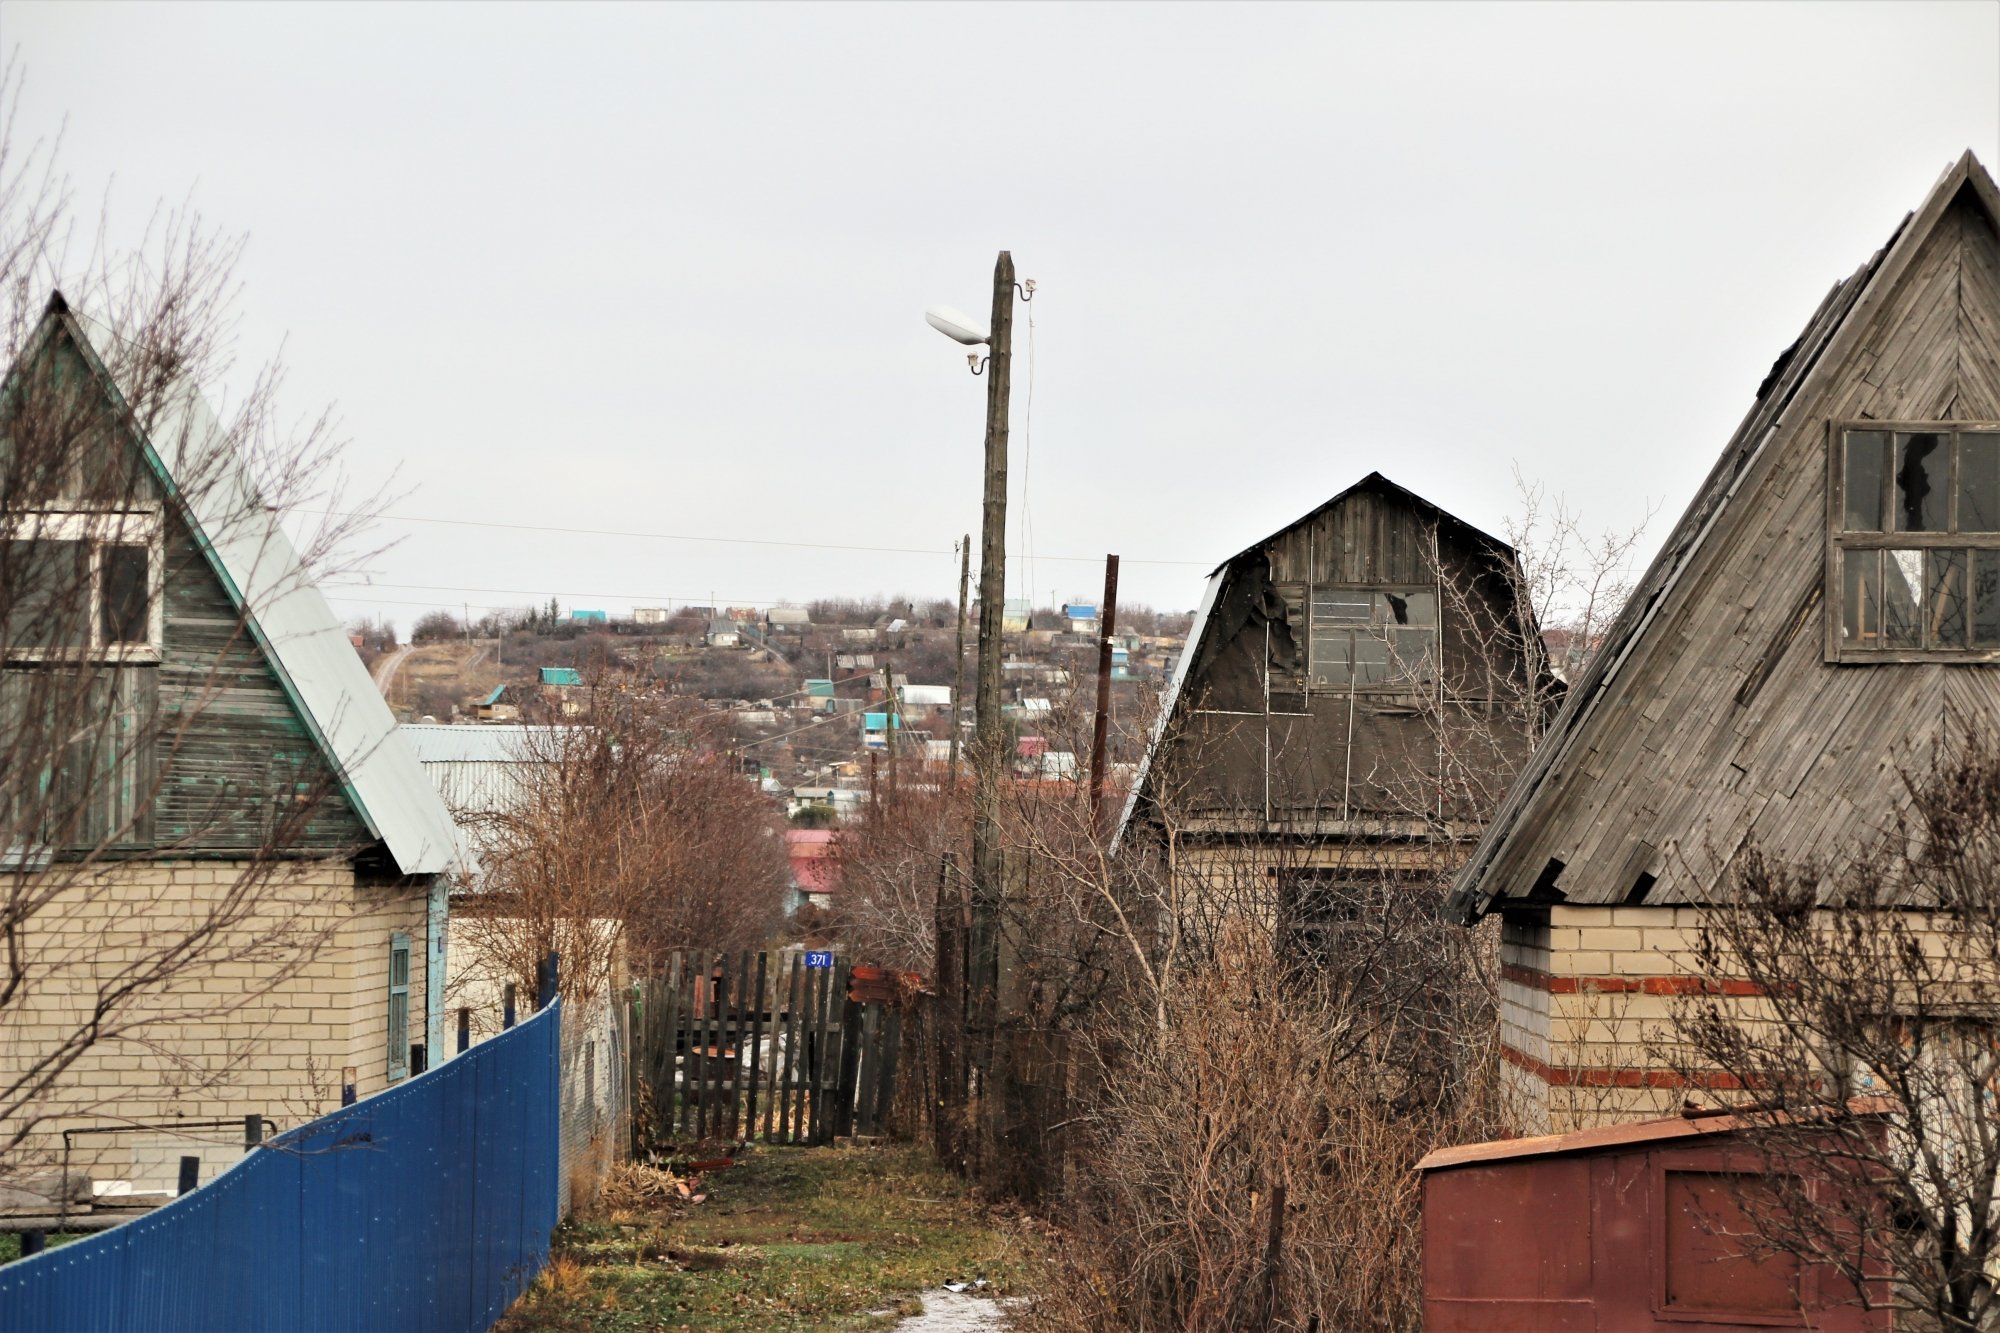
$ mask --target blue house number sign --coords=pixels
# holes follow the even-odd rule
[[[807,951],[804,956],[805,967],[809,969],[827,969],[833,966],[833,953],[829,951]]]

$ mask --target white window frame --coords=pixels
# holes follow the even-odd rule
[[[413,973],[411,939],[406,932],[393,932],[390,937],[387,996],[385,1019],[387,1052],[386,1078],[390,1081],[396,1081],[409,1076],[410,1033],[414,1028],[409,998]],[[395,999],[399,994],[403,999],[403,1018],[400,1043],[395,1023]],[[395,956],[399,952],[404,956],[404,980],[399,986],[395,980]]]
[[[104,511],[32,511],[0,526],[0,540],[86,543],[89,562],[88,611],[89,643],[81,647],[37,647],[1,644],[7,662],[92,661],[143,663],[159,661],[164,637],[164,597],[163,520],[159,508],[136,510]],[[143,546],[148,552],[148,635],[146,643],[106,643],[100,615],[105,548],[112,546]]]

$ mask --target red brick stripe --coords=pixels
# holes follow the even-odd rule
[[[1740,979],[1711,979],[1689,976],[1558,976],[1545,971],[1514,964],[1502,964],[1502,980],[1553,994],[1593,993],[1679,996],[1705,994],[1738,997],[1756,996],[1766,993],[1758,983]]]
[[[1532,1074],[1550,1086],[1564,1087],[1682,1089],[1692,1087],[1709,1090],[1741,1090],[1744,1085],[1736,1076],[1719,1072],[1711,1073],[1691,1080],[1672,1070],[1623,1067],[1551,1065],[1503,1043],[1500,1051],[1504,1060]]]

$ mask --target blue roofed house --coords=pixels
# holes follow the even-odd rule
[[[17,1170],[60,1152],[63,1131],[120,1127],[121,1132],[76,1138],[72,1169],[171,1188],[181,1156],[198,1155],[205,1180],[242,1151],[189,1140],[175,1122],[260,1115],[284,1127],[338,1106],[344,1084],[365,1097],[419,1071],[439,1045],[448,877],[467,863],[458,833],[331,608],[224,430],[191,385],[135,386],[132,350],[55,296],[8,376],[0,418],[0,505],[6,560],[88,572],[37,607],[0,616],[0,755],[0,835],[15,993],[0,1008],[0,1079],[30,1081],[28,1109],[0,1128],[0,1167]],[[36,397],[52,382],[91,423],[95,465],[50,481],[21,476],[11,445],[33,430]],[[68,692],[99,703],[94,715],[39,731]],[[65,619],[81,628],[62,638],[47,628]],[[144,392],[152,408],[142,420],[130,406]]]

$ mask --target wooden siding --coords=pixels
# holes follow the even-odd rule
[[[1153,794],[1199,816],[1205,827],[1240,829],[1246,816],[1274,827],[1436,817],[1457,821],[1479,817],[1462,790],[1439,790],[1439,722],[1492,732],[1489,699],[1518,692],[1531,667],[1516,648],[1504,661],[1494,652],[1497,626],[1515,624],[1505,548],[1380,478],[1374,476],[1231,561],[1181,691],[1179,736],[1171,771],[1180,775],[1181,792]],[[1317,585],[1440,587],[1439,564],[1450,587],[1465,590],[1464,604],[1442,597],[1439,621],[1443,705],[1438,683],[1347,688],[1306,688],[1305,589]],[[1511,767],[1525,757],[1526,732],[1499,736],[1501,755],[1485,756]]]
[[[290,855],[319,855],[352,851],[372,840],[340,788],[309,730],[184,522],[170,514],[164,537],[164,635],[160,666],[160,788],[153,812],[155,841],[184,855],[240,856],[267,844],[274,809],[304,797],[312,806],[283,850]]]
[[[1626,902],[1641,874],[1655,876],[1647,904],[1695,901],[1712,891],[1727,859],[1750,837],[1775,857],[1802,862],[1887,825],[1902,795],[1898,766],[1923,766],[1935,748],[1974,727],[2000,723],[2000,675],[1993,666],[1968,663],[1833,665],[1825,660],[1827,509],[1826,453],[1832,423],[1844,420],[1992,421],[2000,418],[2000,238],[1969,183],[1954,196],[1882,298],[1858,313],[1860,330],[1789,407],[1714,528],[1698,541],[1631,654],[1609,679],[1557,765],[1528,792],[1476,890],[1480,895],[1525,896],[1553,859],[1563,864],[1554,886],[1572,903]],[[1718,471],[1694,509],[1718,504],[1728,478]],[[1830,339],[1834,331],[1809,329],[1805,344]]]

